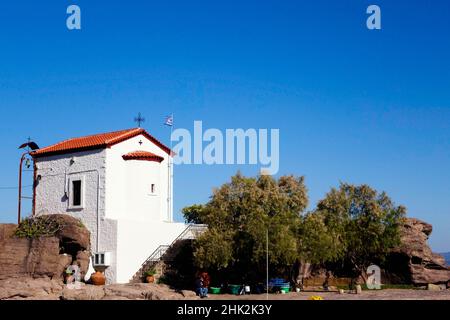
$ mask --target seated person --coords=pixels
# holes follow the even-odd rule
[[[203,281],[201,277],[197,277],[196,282],[195,280],[196,294],[202,298],[204,298],[208,297],[208,288],[206,287],[205,286]]]

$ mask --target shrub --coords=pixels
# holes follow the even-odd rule
[[[15,236],[22,238],[30,238],[28,239],[43,237],[50,237],[56,235],[58,231],[62,230],[64,226],[58,219],[55,219],[50,216],[46,215],[47,216],[30,217],[22,220],[15,232]]]

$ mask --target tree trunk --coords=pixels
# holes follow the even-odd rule
[[[362,277],[364,281],[364,284],[367,284],[368,279],[367,268],[362,268],[360,271],[359,269],[360,277]]]
[[[302,260],[297,260],[296,264],[295,264],[297,272],[296,273],[293,280],[295,280],[295,283],[299,285],[303,284],[303,279],[309,277],[311,274],[311,264]]]

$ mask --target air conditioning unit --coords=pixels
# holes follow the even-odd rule
[[[111,252],[97,252],[99,253],[95,253],[92,257],[92,261],[93,267],[109,267],[111,264]]]

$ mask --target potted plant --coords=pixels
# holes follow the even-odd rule
[[[74,278],[72,269],[68,268],[67,268],[64,273],[64,280],[66,284],[70,284],[70,283],[74,282]]]
[[[155,268],[151,268],[151,269],[145,272],[144,275],[145,279],[147,283],[154,283],[155,281],[155,276],[156,272]]]

